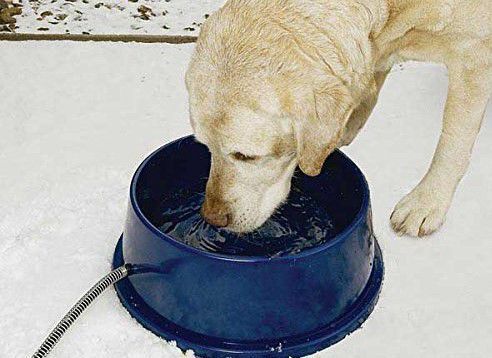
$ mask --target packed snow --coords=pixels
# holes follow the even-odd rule
[[[124,2],[113,0],[92,1],[86,0],[35,0],[27,1],[13,0],[22,6],[22,14],[15,17],[17,21],[12,30],[17,33],[79,34],[120,34],[177,35],[196,35],[201,25],[208,15],[216,11],[226,0],[133,0]]]
[[[0,297],[0,357],[29,357],[65,312],[93,283],[110,270],[112,253],[125,219],[129,183],[134,170],[147,154],[168,141],[190,133],[183,76],[193,45],[130,44],[46,42],[0,43],[0,184],[0,281],[2,285]],[[375,230],[384,253],[386,276],[379,304],[364,326],[342,342],[314,356],[336,358],[416,358],[454,357],[481,358],[490,356],[492,331],[492,261],[490,257],[492,250],[492,192],[490,188],[492,145],[491,111],[489,107],[470,170],[459,189],[445,227],[429,239],[398,238],[389,228],[388,219],[394,204],[419,181],[429,163],[439,134],[447,84],[446,72],[440,65],[410,64],[393,69],[372,118],[355,143],[346,151],[366,174],[372,191]],[[112,288],[102,296],[77,322],[53,352],[52,357],[114,357],[123,358],[182,357],[181,350],[150,333],[137,324],[121,306]]]

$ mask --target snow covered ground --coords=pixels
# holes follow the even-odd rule
[[[22,14],[16,17],[17,21],[15,32],[20,33],[77,34],[141,34],[164,35],[195,35],[208,14],[217,10],[226,0],[133,0],[129,1],[103,0],[36,0],[26,1],[14,0],[14,2],[22,4]]]
[[[84,291],[109,270],[114,246],[122,230],[130,179],[139,162],[150,152],[162,144],[190,132],[183,76],[193,45],[150,45],[95,43],[0,43],[0,241],[0,357],[16,358],[29,356],[55,324]],[[335,358],[369,357],[374,358],[482,358],[490,356],[492,331],[492,225],[492,193],[490,186],[492,147],[491,112],[489,108],[470,171],[459,190],[445,228],[429,239],[397,238],[389,228],[388,218],[394,205],[424,174],[438,137],[447,81],[445,71],[440,66],[412,64],[393,70],[372,119],[355,144],[346,150],[365,172],[372,190],[375,229],[384,253],[387,272],[381,299],[374,313],[362,328],[340,343],[316,356]],[[53,357],[127,358],[182,357],[181,351],[141,328],[120,306],[114,291],[110,289],[86,312],[53,352]]]

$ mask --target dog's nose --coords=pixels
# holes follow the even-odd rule
[[[210,204],[206,201],[202,207],[201,213],[206,222],[213,226],[221,228],[225,227],[229,224],[229,220],[230,216],[229,215],[223,206],[209,205]]]
[[[221,228],[226,227],[228,224],[228,216],[227,214],[219,213],[211,213],[203,215],[206,222],[216,227]]]

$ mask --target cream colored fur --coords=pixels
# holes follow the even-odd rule
[[[186,78],[190,99],[191,120],[197,138],[208,146],[212,154],[212,166],[203,213],[209,221],[239,232],[250,231],[261,225],[288,195],[292,175],[297,164],[307,175],[318,175],[327,156],[336,148],[351,143],[370,115],[389,70],[397,62],[409,60],[440,62],[446,65],[449,72],[449,91],[444,117],[443,130],[431,167],[418,186],[397,205],[391,217],[392,226],[398,233],[419,236],[430,234],[442,225],[456,189],[468,166],[472,150],[492,89],[492,1],[488,0],[230,0],[204,24]]]

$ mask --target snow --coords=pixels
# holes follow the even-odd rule
[[[16,17],[18,28],[14,31],[18,33],[81,34],[140,34],[163,35],[196,35],[207,14],[214,13],[226,0],[174,0],[170,1],[160,0],[143,0],[122,2],[114,0],[93,1],[72,0],[68,1],[36,0],[22,2],[23,8],[23,14]],[[143,6],[151,10],[138,11]]]
[[[190,133],[183,75],[193,47],[189,45],[129,44],[48,42],[0,43],[0,69],[0,184],[0,280],[2,284],[0,298],[0,357],[25,357],[32,354],[54,325],[86,290],[110,269],[111,255],[124,223],[128,188],[132,174],[142,159],[161,144]],[[492,330],[491,252],[492,248],[492,212],[488,206],[492,201],[490,186],[492,147],[491,111],[489,107],[470,171],[460,187],[446,225],[439,233],[428,239],[397,238],[387,223],[394,204],[424,175],[438,137],[448,78],[440,65],[410,64],[395,69],[390,76],[372,119],[355,143],[346,150],[366,174],[372,190],[375,230],[384,252],[386,277],[381,298],[376,310],[362,328],[335,346],[314,356],[335,358],[370,357],[378,358],[453,357],[482,358],[490,355]],[[182,357],[179,350],[140,327],[120,305],[114,291],[110,289],[79,320],[53,352],[52,357],[112,357],[125,358]]]

